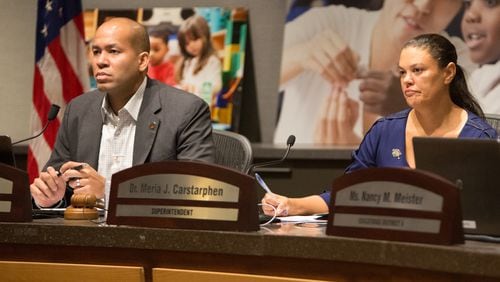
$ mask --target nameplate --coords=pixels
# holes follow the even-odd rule
[[[12,194],[13,190],[13,183],[12,181],[8,179],[0,178],[0,194],[5,194],[9,195]]]
[[[416,210],[438,212],[442,211],[443,203],[443,197],[438,194],[418,187],[414,185],[404,183],[384,181],[368,181],[370,182],[359,183],[351,186],[338,192],[335,201],[335,205],[339,206],[366,207]]]
[[[330,235],[389,240],[441,244],[452,244],[463,243],[463,229],[461,225],[462,220],[458,189],[452,182],[434,174],[414,169],[398,168],[368,168],[343,175],[334,181],[332,187],[332,198],[330,206],[330,213],[326,233]]]
[[[2,178],[0,178],[0,194],[11,195],[13,191],[13,182],[10,180]],[[12,201],[0,201],[0,213],[7,213],[11,212]]]
[[[32,206],[28,180],[28,176],[26,172],[0,162],[0,221],[17,222],[27,222],[32,221]]]
[[[1,194],[8,195],[12,195],[13,191],[13,183],[12,181],[8,179],[0,178],[0,196]],[[0,201],[0,213],[7,213],[11,212],[12,202],[10,201]]]
[[[258,220],[256,188],[255,180],[249,176],[221,166],[206,163],[182,161],[165,161],[167,162],[150,163],[137,166],[112,174],[110,196],[108,208],[107,223],[114,225],[128,225],[171,228],[220,230],[249,231],[258,231]]]
[[[239,188],[233,185],[220,181],[205,177],[182,174],[156,174],[133,178],[118,185],[118,198],[168,199],[175,200],[210,201],[229,202],[238,203]]]
[[[7,213],[11,212],[12,202],[10,201],[0,201],[0,212],[3,213]]]
[[[349,227],[363,228],[382,229],[404,231],[408,231],[430,233],[439,233],[441,221],[433,219],[424,219],[408,217],[383,216],[352,214],[345,214],[337,213],[334,215],[333,224],[334,226]]]
[[[206,220],[237,221],[238,217],[238,209],[202,207],[190,206],[161,206],[139,205],[118,205],[116,213],[117,216],[135,216],[146,217],[169,218],[199,219]]]

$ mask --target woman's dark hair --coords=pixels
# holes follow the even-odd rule
[[[453,103],[460,107],[477,115],[484,119],[484,114],[481,108],[469,90],[467,84],[463,69],[457,63],[457,55],[455,47],[448,39],[438,34],[424,34],[417,36],[405,43],[402,49],[409,47],[425,48],[429,53],[437,62],[440,68],[445,68],[450,62],[456,64],[456,73],[450,85],[450,97]]]

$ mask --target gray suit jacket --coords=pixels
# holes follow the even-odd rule
[[[143,100],[138,117],[134,145],[133,165],[168,160],[196,160],[210,162],[214,162],[214,148],[209,108],[205,102],[196,96],[166,85],[148,78]],[[105,93],[95,90],[76,97],[67,105],[62,123],[59,129],[54,149],[44,169],[48,166],[52,166],[57,169],[68,160],[87,163],[97,170],[102,128],[101,106]]]

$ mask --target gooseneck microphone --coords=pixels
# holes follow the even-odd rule
[[[296,137],[294,135],[290,135],[287,140],[287,148],[285,152],[285,153],[281,159],[272,161],[264,162],[260,163],[252,164],[247,171],[248,174],[252,174],[254,169],[258,167],[263,167],[278,164],[283,162],[287,157],[290,151],[292,146],[294,145]]]
[[[13,145],[30,140],[35,138],[39,136],[44,133],[50,122],[56,118],[60,108],[58,105],[54,104],[52,104],[48,114],[47,121],[44,126],[43,128],[38,134],[25,139],[20,140],[13,143],[11,144]]]

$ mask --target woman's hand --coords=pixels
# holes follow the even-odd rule
[[[270,216],[274,216],[276,211],[276,216],[312,215],[318,213],[324,213],[328,212],[328,207],[324,200],[320,196],[316,195],[308,196],[301,198],[290,198],[276,194],[272,193],[267,193],[261,201],[263,211],[266,215]]]
[[[261,201],[262,205],[262,209],[265,214],[269,216],[274,216],[276,213],[276,216],[286,216],[290,214],[288,212],[290,207],[289,204],[289,198],[277,194],[271,193],[266,193],[262,200]]]

